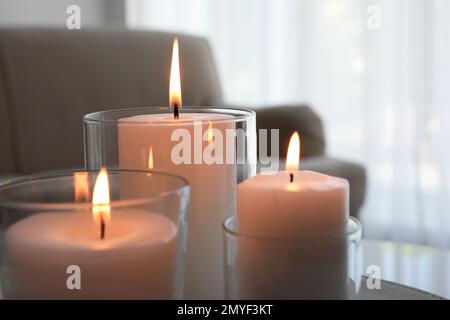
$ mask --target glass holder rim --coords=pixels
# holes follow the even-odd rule
[[[111,199],[110,208],[116,208],[139,205],[148,204],[163,198],[171,196],[180,193],[190,193],[190,184],[186,178],[171,173],[155,170],[122,169],[114,168],[107,168],[108,174],[131,173],[169,177],[178,180],[182,184],[178,187],[174,188],[174,190],[166,191],[147,197],[143,197],[134,199],[118,200]],[[99,170],[88,170],[64,169],[62,170],[54,170],[41,173],[32,174],[14,178],[3,183],[0,183],[0,195],[3,190],[23,184],[30,183],[37,183],[48,179],[61,178],[66,178],[78,172],[85,172],[94,174],[99,172]],[[78,202],[74,203],[64,202],[52,203],[38,202],[34,202],[6,201],[0,197],[0,206],[4,208],[25,209],[61,210],[88,209],[92,209],[93,206],[91,202]]]
[[[222,106],[182,106],[179,110],[180,115],[187,112],[185,111],[195,111],[200,112],[211,111],[215,111],[219,114],[232,114],[232,112],[239,113],[241,114],[236,115],[231,119],[214,119],[209,121],[214,124],[225,122],[238,122],[250,117],[256,117],[256,112],[250,109],[242,107],[236,107],[232,106],[228,107]],[[136,107],[112,109],[85,114],[83,117],[83,123],[117,124],[119,121],[116,119],[98,119],[96,117],[102,114],[111,114],[123,112],[136,112],[149,110],[156,111],[172,111],[171,107],[167,106],[149,106],[145,107]],[[187,121],[179,118],[178,123],[182,124],[194,122],[191,120]],[[141,122],[135,122],[131,121],[126,123],[146,124]],[[161,122],[154,122],[151,124],[158,124]],[[128,115],[133,117],[133,114]]]
[[[231,236],[236,238],[240,238],[259,241],[291,242],[312,241],[326,241],[345,238],[351,238],[356,237],[360,238],[362,233],[362,224],[357,218],[350,216],[347,222],[347,231],[341,234],[337,234],[325,237],[309,237],[287,238],[282,238],[268,237],[256,236],[245,234],[240,233],[236,230],[232,230],[228,225],[231,221],[236,219],[235,215],[230,217],[226,218],[222,224],[222,229],[226,236]]]

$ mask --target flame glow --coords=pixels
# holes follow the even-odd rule
[[[90,193],[89,190],[89,176],[87,172],[75,172],[74,175],[74,192],[75,202],[88,202]]]
[[[110,205],[110,192],[108,178],[108,174],[106,168],[102,168],[96,179],[96,180],[93,192],[93,197],[92,201],[93,207],[92,213],[94,221],[99,226],[102,222],[106,224],[110,221],[110,216],[111,212]]]
[[[286,171],[296,171],[299,169],[300,147],[300,137],[297,131],[295,131],[292,135],[290,139],[287,155],[286,160]]]
[[[173,47],[171,67],[170,76],[169,100],[169,106],[173,107],[174,106],[178,106],[180,109],[182,105],[181,86],[180,76],[179,53],[179,47],[178,40],[176,37],[173,42]]]

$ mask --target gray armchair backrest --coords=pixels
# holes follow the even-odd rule
[[[313,111],[308,105],[287,105],[255,109],[256,113],[257,129],[267,129],[270,137],[270,129],[279,129],[279,154],[280,158],[286,157],[290,138],[294,131],[298,131],[300,136],[301,144],[301,157],[310,157],[323,155],[326,148],[323,124],[318,114]],[[270,153],[270,148],[268,148]]]
[[[79,30],[10,28],[0,30],[0,174],[16,173],[28,173],[59,168],[83,166],[83,149],[82,116],[87,113],[114,108],[168,105],[169,76],[173,34],[160,32],[115,30]],[[209,45],[204,38],[182,35],[177,35],[180,42],[180,56],[182,72],[183,101],[185,105],[199,105],[220,104],[222,100],[220,85]]]

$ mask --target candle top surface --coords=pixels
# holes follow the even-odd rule
[[[327,175],[312,171],[303,170],[293,172],[287,171],[267,172],[263,174],[259,174],[245,181],[240,185],[244,186],[251,186],[252,189],[268,190],[279,189],[283,189],[289,192],[297,192],[309,190],[314,191],[324,191],[344,188],[348,188],[348,181],[344,179]],[[293,181],[290,183],[290,174],[293,173]]]
[[[114,249],[136,249],[164,243],[171,241],[177,235],[177,229],[173,222],[164,216],[147,211],[134,209],[126,210],[114,210],[110,223],[106,226],[106,235],[104,239],[99,239],[99,229],[92,219],[90,212],[84,211],[72,213],[53,213],[49,212],[37,213],[14,224],[6,231],[6,241],[15,246],[31,247],[40,248],[69,251],[73,250],[77,251],[92,250],[98,252]]]
[[[173,113],[149,114],[139,115],[121,118],[117,121],[121,124],[148,125],[175,125],[190,124],[196,122],[202,122],[206,123],[210,122],[214,123],[221,122],[229,122],[230,120],[234,120],[234,117],[230,115],[217,113],[196,113],[192,112],[186,113],[180,112],[178,119],[175,119]]]

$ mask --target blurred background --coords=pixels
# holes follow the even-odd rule
[[[245,0],[86,0],[82,1],[50,0],[0,0],[0,26],[52,26],[65,28],[67,16],[66,8],[73,3],[81,7],[81,29],[105,27],[112,28],[155,29],[205,36],[210,42],[218,68],[226,103],[254,107],[277,104],[306,103],[319,113],[324,122],[327,141],[327,153],[361,163],[366,167],[368,176],[368,190],[361,217],[365,227],[365,237],[450,247],[450,32],[450,0]]]

